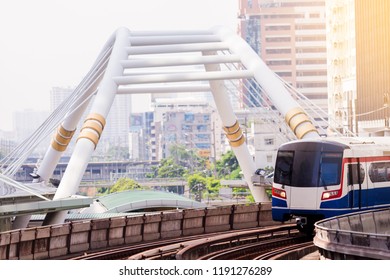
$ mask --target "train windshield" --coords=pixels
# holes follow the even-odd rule
[[[275,183],[297,187],[315,187],[335,185],[340,184],[341,169],[342,163],[342,152],[307,151],[297,150],[292,151],[279,151],[278,154],[275,167],[274,180]]]

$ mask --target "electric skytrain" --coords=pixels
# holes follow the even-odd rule
[[[275,221],[285,221],[295,218],[301,231],[312,232],[315,222],[321,219],[357,211],[386,207],[390,206],[390,142],[384,138],[369,138],[365,139],[355,138],[322,138],[311,140],[300,140],[287,143],[281,146],[278,151],[275,167],[272,191],[272,216]]]

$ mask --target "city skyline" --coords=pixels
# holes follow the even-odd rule
[[[24,11],[20,12],[22,13],[18,13],[19,17],[18,21],[18,17],[11,17],[13,16],[7,18],[6,16],[0,20],[2,20],[9,22],[6,20],[9,19],[14,19],[16,22],[24,24],[23,23],[20,19],[24,18],[27,22],[32,22],[32,26],[31,28],[29,25],[29,30],[32,32],[24,32],[20,33],[16,32],[18,27],[20,27],[21,26],[17,25],[12,26],[17,28],[12,30],[14,32],[9,36],[5,36],[10,39],[1,44],[1,46],[4,47],[4,50],[10,50],[15,51],[15,53],[19,50],[18,47],[19,47],[23,48],[24,52],[19,52],[20,55],[15,57],[3,55],[0,59],[0,72],[3,73],[2,77],[6,77],[2,80],[0,80],[0,85],[3,90],[5,99],[6,102],[2,102],[0,106],[0,130],[8,130],[8,132],[11,128],[12,112],[16,107],[19,112],[26,110],[26,109],[31,110],[35,110],[39,111],[43,110],[47,110],[48,106],[47,107],[48,100],[49,99],[44,96],[49,94],[48,93],[52,87],[58,86],[62,87],[67,86],[72,86],[72,87],[76,86],[81,79],[85,74],[86,73],[89,66],[87,67],[83,60],[79,59],[75,53],[70,50],[69,51],[70,55],[69,57],[67,53],[63,52],[64,50],[68,50],[66,47],[69,45],[75,45],[75,49],[76,47],[80,52],[84,54],[84,58],[88,59],[88,58],[92,57],[91,52],[87,52],[83,51],[79,45],[74,43],[82,42],[79,40],[80,41],[74,40],[76,41],[66,40],[64,39],[67,33],[71,34],[69,35],[75,37],[77,33],[68,32],[68,33],[64,32],[61,33],[61,30],[57,30],[55,27],[51,29],[47,27],[47,22],[50,22],[50,20],[45,21],[45,16],[44,19],[40,18],[35,21],[35,18],[33,21],[29,21],[28,16],[26,20],[24,16],[32,14],[36,15],[38,14],[31,12],[33,13],[24,14]],[[332,67],[334,63],[335,64],[335,61],[344,61],[344,57],[340,56],[340,49],[344,49],[347,53],[348,54],[352,54],[356,53],[355,48],[353,47],[346,48],[343,44],[336,36],[340,37],[340,34],[338,34],[337,30],[341,30],[344,32],[345,27],[341,28],[337,28],[333,25],[335,21],[339,26],[340,24],[340,20],[338,19],[341,10],[342,11],[348,11],[348,13],[352,16],[348,16],[348,20],[352,20],[352,26],[354,21],[353,14],[354,9],[352,4],[351,3],[355,2],[352,0],[347,0],[343,2],[337,2],[338,4],[336,5],[335,3],[329,5],[330,8],[326,14],[328,15],[327,20],[327,34],[328,40],[327,45],[328,43],[328,55],[327,66],[328,70],[333,68]],[[343,96],[343,102],[342,107],[338,107],[335,104],[332,104],[329,109],[331,110],[327,113],[329,113],[331,118],[335,118],[332,114],[336,115],[336,118],[341,116],[342,116],[344,121],[350,119],[352,120],[353,116],[349,116],[350,113],[356,114],[354,107],[347,104],[344,101],[351,102],[356,102],[356,95],[353,90],[349,90],[348,93],[346,87],[350,84],[356,83],[356,79],[353,77],[347,81],[350,83],[348,85],[346,79],[341,76],[342,75],[329,74],[328,77],[328,92],[326,93],[328,96],[328,101],[332,103],[332,98],[334,99],[341,100],[341,95]],[[158,26],[160,28],[156,28],[160,30],[179,29],[205,29],[202,27],[193,27],[198,24],[201,22],[205,25],[205,22],[198,19],[197,18],[194,22],[190,19],[188,20],[182,21],[186,23],[186,24],[180,26],[180,27],[174,24],[178,22],[177,19],[181,16],[183,16],[185,10],[189,11],[188,7],[179,6],[182,4],[178,3],[177,3],[173,0],[165,2],[164,3],[163,8],[167,10],[173,10],[172,6],[173,7],[174,7],[176,12],[177,10],[180,12],[174,13],[181,15],[178,17],[174,16],[167,21],[162,20],[163,24]],[[65,60],[69,61],[70,64],[75,62],[73,60],[69,59],[70,57],[74,58],[78,59],[76,64],[74,66],[70,67],[62,67],[62,69],[65,73],[66,71],[71,72],[71,73],[68,78],[68,73],[59,75],[58,74],[55,78],[60,77],[61,81],[56,83],[52,83],[48,85],[47,90],[38,90],[36,89],[40,87],[38,86],[42,86],[43,82],[49,81],[56,73],[60,73],[55,69],[54,71],[49,71],[53,68],[45,66],[49,65],[44,63],[48,61],[52,63],[57,66],[59,65],[61,66],[59,62],[58,64],[56,59],[51,59],[54,57],[52,53],[47,51],[50,46],[54,46],[55,45],[61,46],[50,50],[59,53],[61,55],[57,56],[59,57],[65,61]],[[244,10],[244,14],[241,14],[237,11],[239,11],[238,7],[236,6],[237,2],[234,1],[236,0],[231,0],[228,4],[232,4],[231,8],[228,9],[232,11],[233,12],[231,16],[227,18],[228,25],[232,24],[231,25],[230,28],[239,27],[238,23],[237,16],[239,17],[240,21],[247,19],[252,16],[252,8],[259,6],[259,7],[263,8],[269,4],[267,1],[261,2],[263,4],[259,4],[261,3],[257,1],[248,1],[248,5],[250,5],[251,9],[247,8],[245,9]],[[138,6],[133,6],[135,7],[144,10],[142,11],[147,11],[147,17],[144,17],[141,21],[147,19],[145,20],[147,21],[143,22],[143,28],[129,28],[136,31],[140,30],[146,30],[150,27],[150,29],[156,30],[157,29],[150,26],[156,25],[156,23],[161,18],[157,16],[149,13],[148,7],[144,7],[141,5],[136,5]],[[60,11],[68,11],[70,6],[68,4],[57,7],[58,6],[54,6],[48,2],[47,3],[43,0],[39,0],[41,1],[38,1],[38,5],[34,5],[30,7],[35,8],[40,7],[44,2],[49,8],[53,9],[49,11],[54,11],[54,13]],[[383,109],[386,109],[385,106],[382,109],[382,99],[386,99],[386,95],[388,95],[387,88],[386,89],[387,85],[381,84],[381,88],[378,90],[384,93],[383,94],[379,96],[379,103],[377,102],[379,105],[374,105],[375,112],[379,110],[383,111]],[[146,110],[140,110],[141,105],[145,103],[144,95],[138,95],[132,97],[142,101],[138,101],[132,102],[137,105],[133,107],[139,110],[134,112],[141,112]],[[86,14],[86,18],[89,15],[95,16],[99,15],[100,12],[103,7],[103,6],[100,1],[98,4],[91,9],[93,13]],[[46,33],[50,35],[51,36],[46,36],[47,38],[49,43],[46,42],[46,44],[40,45],[35,44],[36,41],[37,42],[45,42],[42,40],[38,40],[43,38],[40,37],[41,33],[38,32],[49,31],[54,31],[56,32]],[[274,34],[270,34],[271,37],[267,38],[267,40],[271,40],[276,41],[278,40],[285,39],[286,36],[285,34],[283,38],[277,35],[282,31],[279,30],[281,27],[279,26],[277,30],[279,31]],[[206,10],[207,11],[211,10],[211,11],[219,10],[214,7],[207,5],[208,9],[206,9],[202,8],[202,3],[198,4],[194,4],[194,3],[190,1],[186,2],[187,3],[191,3],[197,7],[200,8],[200,11]],[[344,88],[337,88],[338,91],[335,91],[336,88],[331,88],[333,87],[329,86],[330,83],[331,86],[333,81],[339,81],[339,87],[341,86]],[[84,8],[85,10],[85,6],[81,6],[76,9],[75,15],[81,15],[81,10],[82,12]],[[39,69],[44,69],[50,73],[50,75],[43,75],[37,70]],[[354,66],[353,66],[356,61],[356,55],[355,57],[351,56],[353,61],[347,65],[351,67],[352,65],[352,71]],[[75,24],[78,18],[77,16],[72,20],[72,24],[70,24],[70,27],[74,25],[78,27],[80,25]],[[347,125],[351,128],[352,124],[354,129],[356,125],[356,131],[358,126],[359,125],[352,123],[354,122],[347,123],[349,124]],[[122,13],[120,12],[116,12],[115,15],[120,15],[117,17],[116,16],[114,22],[115,20],[116,22],[118,18],[121,18]],[[302,89],[309,90],[310,95],[311,94],[316,93],[310,88],[306,88],[302,87]],[[39,52],[35,53],[35,51],[40,50],[41,50],[42,47],[44,55],[39,56]],[[140,19],[139,18],[134,21],[134,26],[137,26],[137,24],[140,24]],[[298,28],[300,33],[304,32],[301,29],[300,25],[295,24],[295,28]],[[284,74],[292,74],[289,72],[290,73],[285,72],[275,71],[278,75]],[[13,8],[16,10],[16,7],[13,7],[11,3],[6,9],[10,9],[11,12]],[[52,13],[45,13],[49,15],[46,18],[47,19],[54,18]],[[381,130],[380,126],[378,129],[377,127],[373,128],[369,127],[370,131],[373,129],[376,131],[380,131]],[[18,45],[16,39],[20,38],[19,37],[22,39],[23,43],[19,44]],[[359,36],[362,36],[364,42],[364,37],[366,32],[361,31]],[[164,14],[166,19],[168,19],[168,15],[171,15],[171,13],[158,13],[160,14]],[[354,32],[349,32],[350,35],[351,33],[351,39],[354,40],[355,38]],[[61,23],[57,27],[64,23],[63,22],[61,18],[60,16],[57,23]],[[21,61],[13,59],[20,56],[21,57],[22,63],[17,63]],[[124,11],[123,15],[124,13],[126,20],[129,15],[127,11]],[[97,35],[93,32],[88,33],[89,34],[91,39],[94,35]],[[337,59],[333,58],[332,60],[330,54],[331,54],[336,55]],[[85,36],[86,33],[80,37],[84,40],[87,36]],[[344,67],[343,63],[339,63],[339,68]],[[99,34],[96,36],[100,36],[102,34],[102,30],[99,30]],[[60,41],[56,40],[57,36],[61,36],[61,37]],[[366,111],[371,112],[370,110],[366,109],[367,110],[363,110],[363,115],[364,115]],[[286,1],[286,5],[290,7],[291,3],[289,5],[289,1]],[[109,24],[104,25],[104,27],[111,24],[111,20],[108,20]],[[388,28],[388,24],[384,23],[384,28]],[[7,63],[3,63],[3,62],[11,61],[12,63],[7,65]],[[67,80],[73,79],[73,82],[64,82]],[[308,85],[313,85],[313,81],[309,81]],[[279,2],[282,7],[284,5],[282,0]],[[379,1],[377,5],[383,5],[383,3],[378,0]],[[192,14],[197,14],[197,10],[194,10]],[[304,8],[302,7],[297,7],[299,8],[298,10],[300,11]],[[283,13],[287,11],[282,9],[280,13]],[[114,3],[114,5],[122,2],[118,1]],[[385,51],[382,56],[386,56],[387,54]],[[86,69],[87,70],[81,70],[85,65]],[[315,12],[310,14],[311,15],[316,16]],[[337,48],[333,46],[343,46],[343,48],[339,47]],[[385,63],[383,67],[387,67],[389,66]],[[294,86],[297,88],[301,88],[300,86],[296,85]],[[225,7],[226,2],[224,2],[222,7]],[[370,91],[368,88],[367,90],[366,90],[370,95]],[[10,78],[9,79],[6,75],[10,74]],[[319,14],[320,19],[324,17]],[[13,46],[17,46],[17,47],[16,49],[12,48]],[[213,4],[217,4],[217,1],[214,1]],[[263,54],[262,56],[261,54],[262,59],[265,59]],[[336,110],[336,106],[338,111],[332,111],[333,109]],[[339,3],[343,3],[343,6],[338,6],[338,5],[342,5]],[[28,44],[29,42],[33,42],[34,44]],[[388,61],[387,59],[383,59],[382,61]],[[241,7],[244,4],[240,4],[240,8],[243,8]],[[74,78],[78,75],[79,79]],[[149,2],[149,4],[153,4],[153,0],[152,2]],[[246,3],[246,1],[242,1],[241,3]],[[316,75],[320,73],[317,70]],[[23,76],[24,73],[27,73],[27,75]],[[36,74],[38,78],[37,78],[33,75]],[[308,17],[306,13],[304,17]],[[8,21],[12,24],[12,20]],[[261,23],[262,28],[265,27]],[[64,26],[63,28],[62,26],[62,30],[65,30]],[[73,29],[69,27],[69,31]],[[385,32],[384,34],[386,34],[385,30],[380,32]],[[290,38],[294,39],[294,35]],[[382,40],[382,44],[386,41]],[[97,48],[97,44],[93,46]],[[14,15],[15,14],[9,13],[10,15]],[[271,17],[266,15],[266,18]],[[41,27],[44,26],[46,27],[46,29]],[[3,30],[6,31],[10,31],[7,29]],[[260,44],[265,46],[265,43]],[[377,49],[376,53],[380,52]],[[355,101],[354,101],[350,98],[354,98]],[[264,10],[262,10],[263,15],[264,14]],[[165,25],[170,26],[166,28]],[[380,30],[382,30],[382,26],[381,25]],[[382,47],[381,53],[384,48]],[[218,3],[219,6],[222,3]],[[317,12],[319,12],[316,10],[312,10]],[[276,18],[273,15],[272,18]],[[266,24],[268,27],[266,28],[271,28]],[[80,26],[84,27],[84,24]],[[295,40],[299,40],[296,37]],[[276,51],[280,51],[278,48]],[[44,56],[48,54],[48,57]],[[42,68],[38,67],[42,65]],[[368,71],[371,73],[374,71]],[[220,10],[224,10],[223,8],[222,9],[218,9]],[[361,93],[359,96],[362,97]],[[212,26],[211,24],[208,28]],[[381,37],[386,38],[386,36]],[[108,14],[112,15],[109,12]],[[195,25],[192,24],[195,22]],[[146,106],[141,106],[144,107],[148,107]],[[330,1],[326,3],[328,4]],[[356,3],[360,3],[359,1]],[[385,11],[388,9],[384,9]],[[358,22],[355,24],[359,24]],[[98,25],[96,24],[96,26],[100,26]],[[1,53],[5,53],[4,51]],[[358,58],[358,60],[360,59],[362,58]],[[57,61],[61,61],[60,59]],[[268,63],[266,59],[265,61]],[[374,63],[375,65],[378,63]],[[80,72],[84,71],[84,73]],[[332,97],[337,96],[334,98]],[[386,13],[383,14],[386,15]],[[93,21],[90,22],[93,23]],[[5,35],[7,35],[6,32]],[[60,42],[60,44],[57,43]],[[383,72],[386,73],[386,71]],[[359,114],[362,115],[362,113]],[[7,25],[2,25],[5,26]],[[126,25],[121,25],[124,26]],[[42,28],[37,28],[40,27]],[[274,28],[276,27],[271,27]],[[332,42],[331,44],[329,43]],[[377,76],[379,75],[374,75]],[[309,77],[312,78],[314,77]],[[39,92],[40,94],[37,93]],[[316,99],[318,98],[313,98]],[[0,48],[1,51],[1,47]]]
[[[124,26],[132,30],[178,30],[207,29],[219,25],[235,28],[237,21],[238,1],[234,0],[193,1],[173,0],[162,1],[152,0],[145,2],[132,2],[119,0],[113,1],[57,1],[40,0],[32,2],[28,1],[10,2],[0,10],[0,28],[3,38],[8,38],[0,43],[0,71],[1,77],[0,86],[4,100],[0,104],[0,130],[12,131],[12,115],[14,111],[21,111],[25,109],[44,110],[49,111],[50,96],[50,88],[58,86],[63,87],[76,86],[86,74],[103,46],[109,37],[117,28]]]

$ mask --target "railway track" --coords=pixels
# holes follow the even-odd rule
[[[68,256],[64,259],[75,260],[105,260],[126,259],[131,256],[139,253],[146,252],[150,250],[159,250],[164,247],[169,246],[173,244],[181,244],[185,242],[207,238],[211,238],[217,236],[221,234],[220,232],[215,232],[217,233],[212,233],[195,235],[177,238],[160,240],[157,241],[145,242],[112,248],[101,250],[92,251],[86,252],[82,254],[75,254],[71,256]],[[248,231],[245,229],[243,230],[234,230],[230,232],[233,234],[237,234]]]
[[[242,259],[265,259],[267,253],[291,246],[293,244],[300,244],[308,241],[308,237],[300,234],[294,225],[285,225],[272,227],[238,230],[226,233],[219,233],[207,234],[139,244],[128,246],[124,246],[103,251],[93,252],[69,258],[75,260],[95,260],[99,259],[103,260],[112,259],[147,260],[174,260],[206,259],[217,260]]]
[[[259,255],[255,258],[253,259],[258,260],[296,260],[301,258],[304,256],[314,252],[318,249],[317,248],[313,243],[312,241],[308,241],[308,242],[299,243],[273,250]]]

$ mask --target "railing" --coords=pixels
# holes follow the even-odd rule
[[[91,250],[140,242],[146,242],[205,233],[224,232],[234,229],[242,229],[277,224],[272,221],[271,206],[268,202],[263,204],[241,205],[234,205],[212,208],[194,209],[133,216],[126,216],[98,219],[73,221],[68,223],[9,231],[0,233],[0,259],[46,259],[57,258],[70,254],[86,252]]]
[[[316,223],[316,234],[314,239],[314,243],[318,248],[323,258],[328,259],[390,259],[390,208],[380,210],[368,211],[340,216],[320,221]]]

